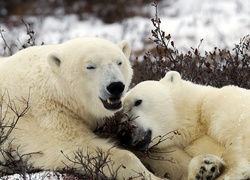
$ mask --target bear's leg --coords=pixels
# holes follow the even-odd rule
[[[146,169],[146,168],[141,162],[132,152],[125,150],[118,149],[116,148],[112,148],[114,149],[110,149],[111,156],[111,160],[115,163],[113,165],[115,170],[118,167],[120,167],[120,169],[118,169],[117,179],[135,179],[139,177],[139,179],[155,180],[159,180],[162,178],[159,178],[154,175]]]
[[[246,142],[243,142],[237,139],[238,140],[229,145],[231,146],[226,147],[221,156],[226,163],[227,167],[223,173],[218,178],[218,180],[243,180],[250,179],[250,155],[248,146],[249,146],[247,139],[248,138],[243,138],[246,139]]]
[[[172,179],[185,180],[187,179],[187,173],[188,165],[191,159],[191,157],[181,149],[173,146],[173,147],[158,149],[156,151],[152,152],[148,155],[144,153],[140,153],[136,152],[135,153],[147,168],[151,171],[156,175],[163,178],[168,178]]]
[[[58,137],[53,136],[51,130],[47,133],[41,133],[44,137],[39,136],[39,142],[34,141],[31,137],[29,142],[28,140],[27,136],[31,131],[24,135],[24,137],[20,136],[14,136],[18,138],[13,140],[11,145],[13,149],[17,149],[13,147],[18,147],[18,153],[22,155],[32,153],[29,162],[35,168],[41,168],[45,170],[62,170],[65,168],[71,168],[84,175],[86,172],[93,172],[101,175],[103,174],[108,177],[116,176],[116,179],[132,179],[136,177],[148,180],[160,180],[160,179],[147,170],[145,166],[141,162],[132,152],[118,148],[114,144],[109,142],[105,139],[99,139],[94,136],[83,131],[81,136],[76,139],[73,138],[67,141],[66,141],[64,136],[70,137],[67,133],[67,131],[64,131],[66,135],[59,133]],[[22,143],[20,146],[20,139],[24,142],[26,142],[25,146]],[[17,131],[15,128],[14,135]],[[27,139],[26,141],[21,138]],[[100,171],[97,169],[100,168]],[[1,160],[1,153],[0,158]]]
[[[69,146],[68,144],[64,147],[63,154],[70,158],[66,159],[63,155],[56,157],[58,162],[63,162],[68,166],[79,170],[83,175],[85,173],[80,170],[85,170],[82,165],[73,161],[79,162],[78,154],[82,155],[83,159],[79,161],[88,162],[90,159],[91,161],[89,164],[89,168],[94,168],[95,171],[95,165],[97,161],[98,164],[103,163],[101,169],[103,173],[109,177],[111,177],[116,173],[116,179],[133,179],[137,177],[139,178],[150,180],[158,180],[162,179],[157,177],[147,170],[145,166],[141,162],[132,152],[118,148],[103,139],[93,139],[88,143],[83,146],[79,146],[78,150],[73,146]],[[104,155],[98,155],[98,152],[102,152]],[[52,155],[46,154],[47,158]],[[104,163],[104,159],[106,159],[106,163]],[[83,142],[79,144],[85,144]],[[46,169],[51,169],[50,167]],[[51,157],[49,158],[55,158]]]
[[[196,156],[190,161],[188,169],[188,179],[191,180],[213,180],[220,176],[223,171],[225,170],[226,166],[225,162],[220,158],[216,156],[211,154],[206,154],[208,155],[200,155]]]
[[[222,157],[225,159],[228,168],[224,171],[224,173],[217,179],[220,180],[249,180],[250,178],[250,164],[249,159],[248,159],[244,156],[248,153],[244,152],[238,153],[240,152],[235,153],[231,151],[227,151],[227,153],[224,153]]]

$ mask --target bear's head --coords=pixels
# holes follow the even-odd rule
[[[56,50],[51,52],[48,57],[48,62],[53,75],[52,76],[55,83],[55,87],[59,86],[58,95],[66,106],[84,118],[101,118],[111,116],[117,111],[122,108],[122,104],[121,99],[126,92],[131,81],[133,72],[129,60],[131,49],[130,44],[124,40],[117,45],[103,39],[97,38],[89,38],[85,37],[71,40],[58,46]]]
[[[173,71],[169,71],[162,80],[158,81],[145,81],[138,84],[133,88],[125,95],[123,111],[125,115],[122,121],[120,129],[118,133],[118,137],[122,144],[124,144],[135,149],[143,149],[147,148],[156,144],[160,141],[164,139],[169,137],[169,132],[176,130],[177,126],[176,117],[176,111],[173,103],[174,99],[172,96],[172,88],[178,88],[181,83],[181,78],[179,73]],[[160,146],[164,146],[164,142],[157,144]]]

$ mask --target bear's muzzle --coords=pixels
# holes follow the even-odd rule
[[[146,130],[143,129],[131,124],[126,123],[122,123],[120,127],[120,129],[118,133],[118,138],[122,145],[123,145],[136,150],[143,150],[147,149],[152,139],[152,132],[150,129]]]

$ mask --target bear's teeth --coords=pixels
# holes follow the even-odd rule
[[[107,99],[107,103],[109,104],[113,104],[111,100],[109,99]]]
[[[109,104],[112,105],[119,103],[121,100],[121,98],[115,98],[117,99],[113,98],[109,98],[105,101]]]

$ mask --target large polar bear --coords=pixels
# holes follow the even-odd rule
[[[124,101],[124,112],[130,121],[124,123],[119,134],[121,141],[130,146],[137,149],[143,149],[149,144],[148,148],[153,147],[151,156],[156,157],[165,157],[166,161],[156,160],[146,157],[142,157],[142,161],[150,165],[151,169],[160,176],[168,175],[173,179],[206,179],[210,180],[215,179],[219,176],[220,179],[240,180],[250,178],[250,91],[245,89],[233,86],[228,86],[221,88],[216,88],[209,86],[198,85],[188,81],[183,80],[178,72],[170,71],[159,81],[146,81],[137,85],[126,94]]]
[[[117,45],[102,39],[85,37],[76,39],[57,45],[47,45],[32,47],[22,50],[10,57],[0,59],[0,77],[1,117],[5,126],[8,125],[16,120],[16,115],[22,116],[18,121],[14,129],[3,146],[6,149],[14,150],[18,149],[18,155],[28,154],[32,154],[29,162],[35,167],[40,167],[44,169],[56,170],[60,170],[67,166],[73,168],[79,168],[79,164],[73,163],[76,151],[82,151],[84,157],[91,156],[95,156],[99,149],[106,154],[109,153],[111,160],[109,166],[104,166],[104,171],[108,176],[110,172],[118,170],[118,179],[133,177],[141,173],[147,177],[151,176],[152,179],[158,179],[145,168],[137,157],[128,151],[114,147],[114,144],[104,139],[98,138],[93,132],[97,125],[102,123],[104,117],[109,117],[122,108],[121,98],[127,90],[132,78],[132,70],[128,59],[131,51],[130,44],[126,41],[122,41]],[[2,162],[5,158],[0,152],[0,159]],[[9,128],[5,127],[6,134]],[[70,162],[65,156],[72,160]]]

